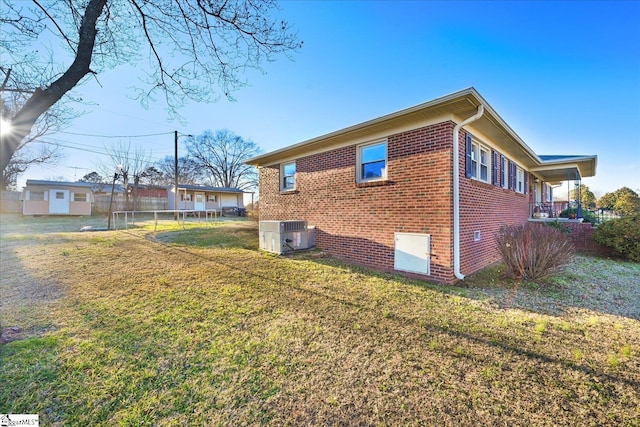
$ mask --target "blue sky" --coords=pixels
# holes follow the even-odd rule
[[[76,93],[91,104],[84,108],[88,113],[73,122],[66,131],[47,138],[73,148],[65,148],[66,157],[55,167],[33,168],[20,179],[44,179],[61,176],[72,181],[95,169],[96,164],[104,161],[104,156],[83,149],[104,152],[104,146],[123,141],[145,148],[154,160],[173,153],[173,129],[188,134],[227,128],[246,139],[251,139],[267,152],[436,98],[473,85],[503,118],[537,154],[581,154],[598,156],[597,177],[582,180],[599,196],[624,186],[640,191],[640,2],[577,2],[492,2],[282,1],[280,16],[294,25],[305,45],[290,61],[284,57],[264,65],[265,73],[250,71],[245,76],[250,85],[235,92],[235,103],[222,98],[214,104],[191,104],[180,111],[187,123],[168,122],[164,104],[158,102],[145,111],[132,97],[138,69],[123,66],[99,75],[99,83],[90,78]],[[167,133],[150,138],[105,138],[72,134],[115,136]]]

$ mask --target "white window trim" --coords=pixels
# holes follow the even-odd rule
[[[43,190],[44,191],[35,190],[37,191],[32,190],[28,190],[28,195],[27,200],[32,201],[48,201],[47,195],[48,197],[48,192]],[[41,193],[43,194],[43,198],[41,199],[33,199],[33,193]]]
[[[70,196],[70,201],[72,201],[78,203],[85,203],[89,201],[89,198],[87,193],[81,193],[83,192],[78,193],[72,192]],[[84,196],[84,200],[77,201],[75,200],[76,196],[77,195],[82,195]]]
[[[362,144],[357,145],[356,150],[356,182],[361,183],[381,181],[384,181],[388,179],[388,150],[389,148],[388,141],[385,137],[385,139],[369,142]],[[381,144],[386,144],[385,166],[383,169],[381,177],[369,178],[365,178],[361,176],[362,162],[362,149],[367,147]]]
[[[472,163],[477,164],[475,169],[476,175],[472,175],[472,179],[478,180],[478,181],[490,184],[492,183],[492,150],[489,146],[478,141],[474,138],[472,141]],[[481,179],[481,150],[487,153],[486,159],[487,175],[486,179]]]
[[[295,191],[297,186],[297,165],[295,160],[281,163],[280,167],[279,184],[280,192]],[[289,188],[284,186],[284,178],[286,177],[284,171],[286,166],[292,165],[293,164],[295,168],[295,172],[293,176],[293,186]]]
[[[525,194],[525,190],[524,185],[525,187],[525,172],[524,168],[523,168],[516,164],[516,186],[515,190],[516,192],[521,194]]]
[[[509,187],[509,161],[507,157],[505,156],[501,156],[501,163],[500,165],[501,169],[500,171],[501,175],[500,180],[501,178],[501,188],[506,189],[510,188]]]

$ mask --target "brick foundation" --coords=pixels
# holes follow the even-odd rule
[[[603,256],[610,256],[614,253],[611,249],[600,245],[593,239],[593,234],[597,228],[593,226],[589,223],[568,221],[567,222],[561,222],[571,230],[571,239],[577,252]]]

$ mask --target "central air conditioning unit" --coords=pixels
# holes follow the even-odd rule
[[[288,221],[259,221],[259,228],[260,249],[274,253],[281,254],[309,248],[309,238],[306,221],[290,220]]]

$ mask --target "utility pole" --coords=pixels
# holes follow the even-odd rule
[[[175,187],[174,198],[174,219],[177,220],[178,218],[178,184],[179,186],[178,179],[178,132],[176,129],[174,132],[174,146],[175,150],[174,155],[174,183]]]

